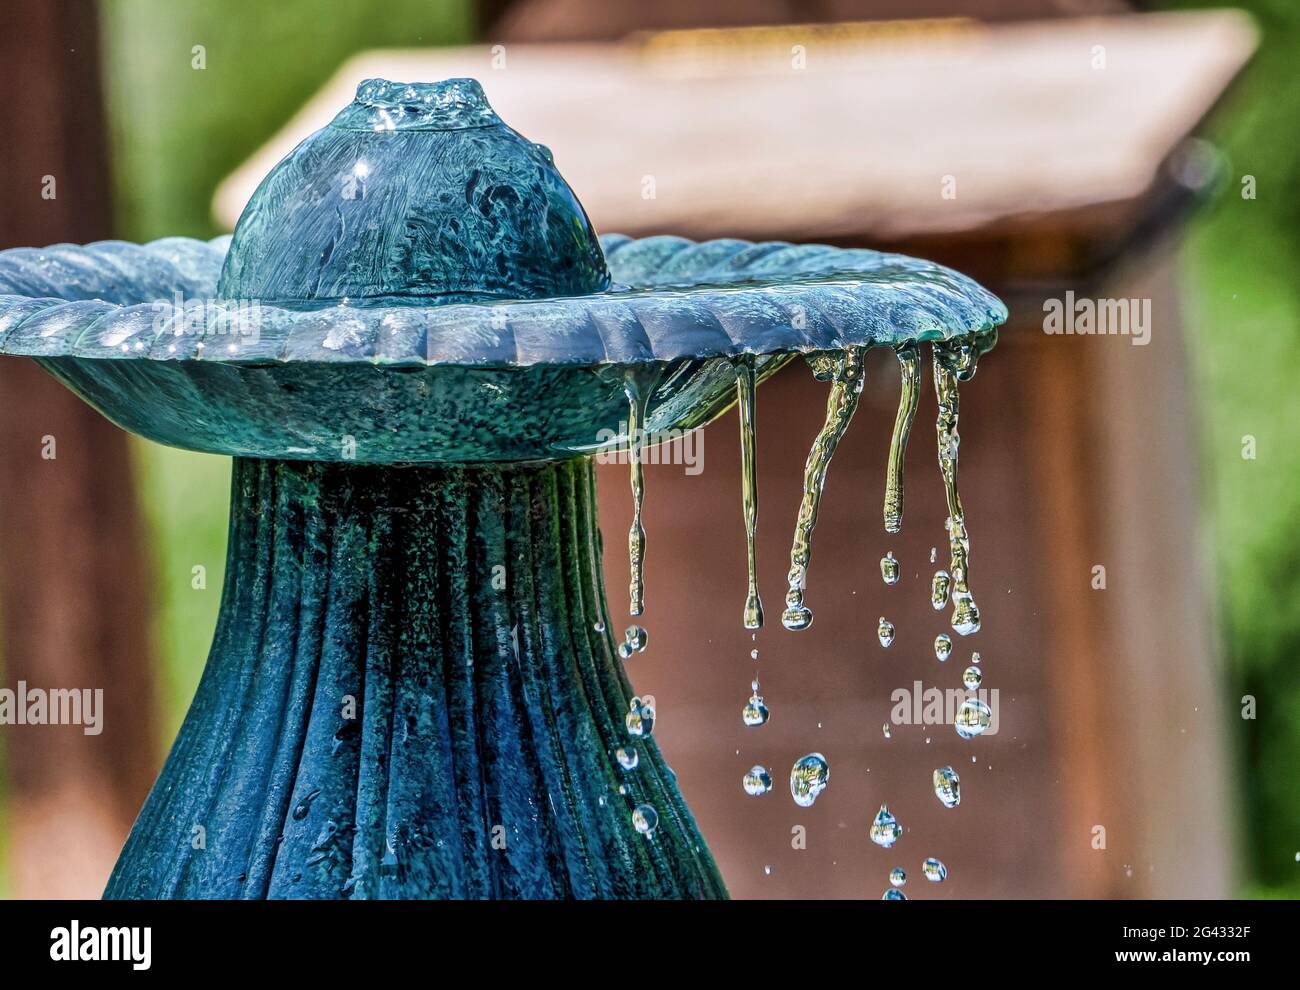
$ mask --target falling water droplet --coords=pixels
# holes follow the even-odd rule
[[[941,569],[934,574],[931,583],[931,605],[937,611],[943,609],[947,603],[950,586],[950,577],[947,571]]]
[[[888,648],[893,642],[895,635],[895,629],[894,625],[882,616],[879,620],[877,632],[879,641],[882,647]]]
[[[936,883],[941,883],[947,878],[947,870],[944,864],[938,859],[932,857],[926,859],[922,865],[922,869],[925,876],[929,881]]]
[[[904,901],[908,899],[905,893],[899,889],[891,887],[885,891],[882,896],[882,900],[900,901]]]
[[[645,629],[635,624],[628,627],[625,631],[625,640],[632,649],[637,652],[643,652],[646,648],[648,644],[648,635]]]
[[[951,589],[950,593],[954,608],[950,624],[960,635],[970,635],[980,629],[980,614],[969,588],[969,541],[965,525],[963,509],[957,486],[959,436],[958,431],[959,409],[958,381],[967,379],[974,374],[975,349],[968,345],[963,347],[936,343],[932,349],[933,374],[939,410],[936,425],[938,440],[938,458],[944,483],[948,512],[946,527],[949,535]]]
[[[757,648],[751,650],[750,655],[753,660],[757,661],[759,658],[759,652]]]
[[[916,345],[908,344],[895,349],[900,367],[900,398],[891,440],[887,468],[884,504],[884,523],[886,532],[896,533],[901,530],[904,500],[903,470],[905,453],[918,405],[921,379],[921,361]]]
[[[980,735],[990,726],[992,714],[988,706],[977,698],[967,698],[959,708],[956,716],[955,728],[960,737],[968,739]]]
[[[902,834],[903,830],[893,815],[888,810],[886,805],[882,804],[870,828],[869,833],[871,840],[878,845],[889,849]]]
[[[973,691],[979,688],[982,682],[982,674],[979,668],[975,666],[968,666],[963,673],[962,678],[963,684],[967,690]]]
[[[904,869],[900,867],[894,867],[889,874],[889,882],[894,887],[901,887],[905,885],[907,878]]]
[[[745,725],[753,727],[765,724],[771,715],[763,699],[755,690],[744,707],[742,714],[742,719]]]
[[[959,776],[950,765],[934,770],[932,778],[934,790],[937,797],[946,808],[954,808],[960,804],[961,797]]]
[[[629,711],[625,717],[625,726],[629,735],[636,738],[652,734],[655,717],[654,697],[648,695],[644,697],[632,697],[629,706]]]
[[[616,757],[620,766],[625,770],[629,771],[633,770],[638,766],[639,760],[639,754],[637,750],[634,746],[628,746],[626,747],[619,747],[616,751]]]
[[[648,837],[652,837],[658,823],[658,813],[650,804],[640,804],[632,811],[632,823],[636,831]]]
[[[743,624],[746,629],[755,630],[762,627],[764,618],[762,604],[757,585],[756,548],[756,531],[758,516],[758,496],[756,480],[755,409],[755,370],[752,358],[747,356],[735,362],[738,401],[737,405],[741,436],[742,472],[742,507],[747,541],[747,595],[743,613]]]
[[[978,651],[972,652],[971,663],[975,665],[980,664],[981,660],[981,655]]]
[[[808,358],[817,379],[831,378],[832,384],[827,400],[826,420],[812,446],[805,465],[802,497],[793,540],[783,625],[790,630],[802,630],[811,625],[813,614],[804,602],[812,534],[816,523],[827,471],[833,454],[855,412],[862,389],[864,348],[853,346],[840,355],[817,353]]]
[[[951,654],[952,648],[952,642],[950,637],[946,634],[939,634],[934,641],[934,650],[936,658],[941,662],[946,662]]]
[[[811,807],[821,792],[827,786],[829,779],[829,765],[821,753],[812,753],[796,761],[792,768],[790,776],[790,789],[795,803],[801,807]]]
[[[932,564],[936,562],[937,556],[937,548],[932,546],[930,549],[929,560]]]
[[[884,738],[888,739],[892,738],[891,728],[889,722],[887,722],[882,725],[882,733]]]
[[[895,558],[892,551],[888,551],[885,556],[881,558],[880,565],[881,573],[883,582],[887,585],[893,585],[898,582],[900,575],[900,567],[899,563]]]
[[[760,765],[755,765],[743,777],[743,788],[748,795],[759,796],[766,794],[771,790],[773,783],[772,779],[766,768]]]

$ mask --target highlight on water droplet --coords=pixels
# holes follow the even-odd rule
[[[946,634],[939,634],[934,641],[934,650],[936,658],[941,662],[946,662],[951,654],[952,648],[952,642],[950,637]]]
[[[767,769],[760,765],[754,765],[744,776],[742,782],[744,791],[751,796],[760,796],[766,794],[772,789],[773,781]]]
[[[811,807],[829,782],[829,766],[824,756],[819,753],[813,753],[803,757],[794,763],[790,776],[790,790],[795,803],[801,807]]]
[[[900,565],[898,561],[894,556],[892,551],[887,551],[886,555],[880,559],[880,567],[883,582],[887,585],[894,585],[899,581],[900,575]]]
[[[760,726],[766,723],[770,716],[770,712],[763,699],[755,690],[742,710],[742,719],[745,725],[752,727]]]
[[[960,804],[961,797],[959,776],[950,765],[934,770],[932,778],[934,790],[937,797],[946,808],[954,808]]]
[[[968,739],[982,734],[991,724],[992,713],[988,706],[977,698],[968,698],[962,703],[957,712],[955,722],[955,729],[962,738]]]
[[[658,813],[650,804],[641,804],[634,809],[631,816],[633,825],[636,831],[644,835],[648,838],[652,837],[658,823]]]
[[[950,576],[947,571],[940,569],[933,575],[931,585],[931,604],[936,611],[941,610],[946,606],[949,594],[950,584]]]
[[[902,834],[903,830],[893,814],[889,812],[886,805],[882,804],[869,830],[871,841],[885,848],[890,848]]]
[[[879,641],[882,647],[888,648],[894,640],[895,634],[895,626],[883,616],[879,619],[877,632]]]
[[[947,870],[945,865],[938,859],[931,857],[923,861],[922,868],[923,873],[929,882],[939,883],[943,882],[947,876]]]
[[[889,882],[894,887],[901,887],[905,885],[907,878],[904,869],[900,867],[894,867],[889,874]]]
[[[619,764],[623,769],[629,771],[633,770],[638,766],[639,760],[639,753],[635,747],[630,745],[625,747],[619,747],[616,751],[616,757]]]
[[[973,691],[978,689],[982,682],[982,673],[980,668],[972,665],[967,667],[962,676],[963,684],[967,690]]]
[[[882,896],[882,900],[900,901],[904,901],[908,899],[905,893],[899,889],[891,887],[885,891]]]
[[[633,697],[629,704],[629,711],[625,717],[625,726],[629,735],[635,738],[648,736],[652,733],[655,719],[655,708],[653,696],[648,695],[644,697]]]

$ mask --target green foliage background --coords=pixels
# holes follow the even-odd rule
[[[1300,90],[1296,62],[1300,54],[1300,5],[1293,0],[1243,0],[1235,5],[1253,13],[1262,36],[1256,59],[1210,123],[1209,135],[1227,154],[1230,172],[1223,194],[1193,222],[1184,254],[1185,285],[1205,455],[1207,521],[1212,529],[1224,641],[1236,698],[1255,697],[1258,718],[1236,722],[1239,797],[1244,803],[1239,850],[1245,870],[1243,894],[1300,897],[1300,623],[1300,447],[1295,432],[1300,423],[1300,171]],[[1243,458],[1243,436],[1256,438],[1256,460]],[[1243,178],[1254,176],[1256,199],[1243,199]],[[1186,9],[1223,5],[1175,0],[1166,5]]]

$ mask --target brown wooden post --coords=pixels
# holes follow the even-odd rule
[[[0,361],[0,590],[3,687],[103,689],[102,733],[88,736],[81,726],[3,726],[0,733],[4,748],[11,894],[22,897],[97,897],[157,767],[148,595],[127,437],[28,360]],[[100,84],[96,5],[90,0],[17,1],[0,6],[0,131],[5,135],[4,196],[0,198],[0,247],[94,241],[110,236],[109,177]]]

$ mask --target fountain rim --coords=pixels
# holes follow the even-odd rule
[[[143,244],[115,241],[0,250],[0,355],[99,360],[187,361],[247,367],[315,364],[405,369],[442,366],[489,368],[636,365],[676,361],[792,355],[984,337],[1008,319],[1005,305],[971,278],[929,261],[866,249],[721,238],[699,242],[667,235],[636,238],[615,234],[600,237],[616,283],[612,288],[580,296],[462,301],[439,304],[284,306],[261,300],[237,301],[216,297],[216,280],[231,240],[229,234],[206,241],[172,236]],[[258,334],[208,331],[207,320],[239,319],[255,307]],[[65,295],[4,291],[17,283]],[[170,305],[175,316],[159,324],[158,307]],[[191,332],[182,320],[202,318],[205,328]],[[104,294],[129,299],[133,290],[140,301],[106,302]]]

